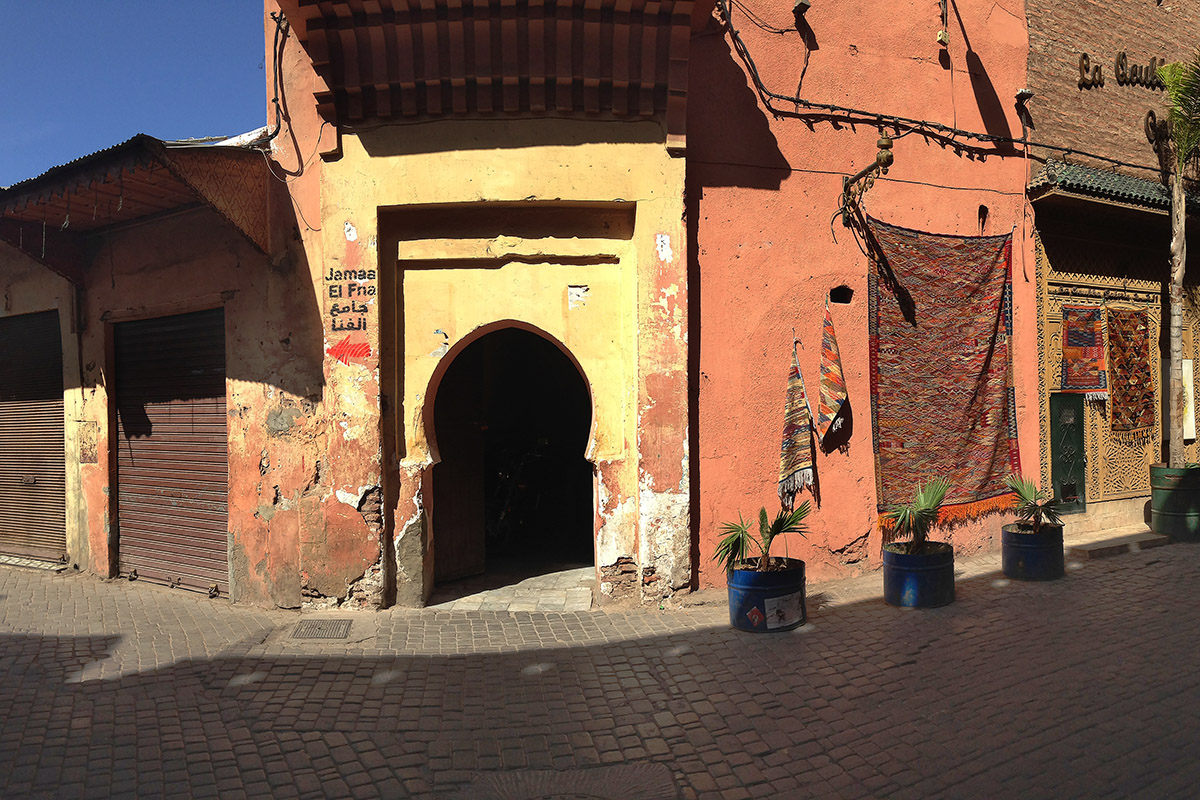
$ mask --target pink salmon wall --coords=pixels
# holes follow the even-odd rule
[[[873,162],[879,130],[870,125],[849,126],[839,115],[772,116],[764,107],[728,34],[715,19],[693,37],[689,75],[688,210],[695,238],[691,314],[700,352],[693,357],[697,409],[695,514],[699,520],[699,585],[722,585],[724,578],[711,561],[720,523],[779,506],[776,491],[784,396],[793,329],[804,345],[798,355],[811,402],[816,405],[825,300],[831,288],[844,285],[854,290],[851,303],[831,305],[853,416],[853,430],[846,452],[816,453],[822,503],[810,516],[808,540],[793,537],[773,551],[806,559],[811,580],[833,579],[878,566],[882,538],[877,525],[868,364],[868,262],[847,229],[835,219],[843,177]],[[760,21],[785,33],[768,32],[735,6],[733,19],[770,90],[818,102],[937,122],[964,130],[1020,138],[1013,96],[1024,85],[1027,47],[1024,6],[1021,0],[951,3],[948,48],[935,41],[941,23],[935,2],[814,3],[797,32],[789,6],[745,0]],[[913,134],[895,140],[895,166],[865,194],[865,211],[888,223],[938,233],[964,235],[1013,233],[1015,359],[1021,459],[1027,470],[1035,470],[1037,454],[1037,349],[1031,218],[1024,199],[1027,165],[1019,146],[979,160]],[[962,555],[990,547],[1006,517],[995,516],[942,532]],[[795,104],[778,101],[779,110],[797,111]]]

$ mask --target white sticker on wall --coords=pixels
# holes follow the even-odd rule
[[[674,259],[669,235],[662,233],[658,233],[655,238],[655,246],[659,260],[663,262],[670,262]]]
[[[358,237],[357,231],[352,222],[346,220],[344,227],[345,237],[347,241],[352,242],[356,241]]]
[[[586,305],[588,295],[590,291],[589,286],[585,285],[568,285],[568,305],[569,309],[574,309]]]

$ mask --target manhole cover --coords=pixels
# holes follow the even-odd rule
[[[455,800],[675,800],[678,796],[672,773],[664,764],[635,764],[562,771],[535,770],[485,773],[478,775],[472,783],[454,795]]]
[[[350,631],[352,620],[348,619],[312,619],[299,622],[293,634],[292,639],[344,639],[348,637]]]

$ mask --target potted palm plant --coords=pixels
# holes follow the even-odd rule
[[[935,526],[950,485],[946,480],[937,478],[917,487],[912,501],[893,508],[885,517],[893,526],[891,540],[883,545],[884,600],[891,605],[906,607],[935,607],[948,604],[955,599],[954,585],[953,547],[948,543],[927,540],[927,535]]]
[[[1060,517],[1061,505],[1047,492],[1026,478],[1013,474],[1005,478],[1005,485],[1017,495],[1015,510],[1018,522],[1002,526],[1002,571],[1008,577],[1021,580],[1050,580],[1062,577],[1064,572],[1063,528]]]
[[[739,517],[738,521],[725,523],[722,527],[723,535],[712,557],[727,573],[728,593],[731,625],[736,629],[753,632],[780,632],[795,629],[806,621],[804,560],[786,557],[771,556],[771,547],[777,537],[793,533],[805,536],[804,520],[811,509],[807,500],[793,510],[781,509],[772,522],[764,506],[759,512],[757,537],[750,532],[750,523]]]

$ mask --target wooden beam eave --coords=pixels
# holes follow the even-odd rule
[[[55,230],[45,230],[41,224],[19,222],[15,220],[0,219],[0,240],[34,261],[79,287],[84,287],[84,249],[77,235]]]

